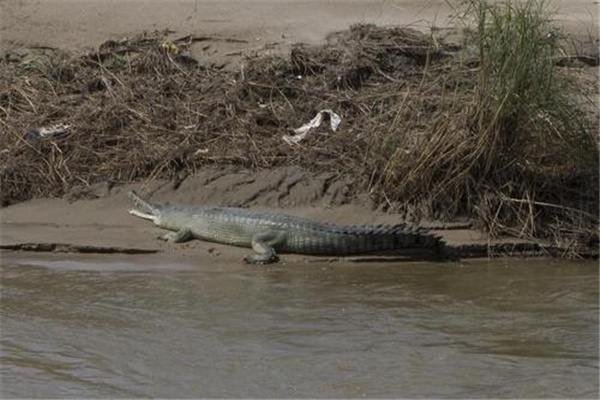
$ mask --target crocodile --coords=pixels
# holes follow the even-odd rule
[[[342,256],[391,253],[403,255],[425,254],[425,259],[435,259],[450,258],[444,241],[439,237],[422,228],[408,226],[404,224],[393,225],[347,226],[318,222],[303,218],[284,214],[254,211],[246,208],[219,207],[213,206],[181,206],[155,203],[141,197],[134,191],[130,191],[129,196],[137,206],[128,212],[135,216],[152,221],[157,226],[171,231],[158,238],[173,243],[179,243],[194,239],[250,248],[254,249],[254,254],[243,259],[249,264],[267,264],[279,261],[278,253],[292,253],[312,255]]]

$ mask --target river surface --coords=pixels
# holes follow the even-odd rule
[[[271,267],[202,268],[179,265],[154,265],[129,262],[42,261],[12,262],[4,260],[1,266],[1,397],[39,398],[142,397],[178,398],[221,397],[330,397],[541,398],[598,398],[598,264],[560,261],[470,261],[459,264],[308,264]]]

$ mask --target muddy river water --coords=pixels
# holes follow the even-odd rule
[[[123,261],[107,263],[39,260],[13,261],[3,259],[1,269],[2,398],[21,397],[158,397],[162,398],[247,397],[407,397],[464,398],[481,397],[593,398],[598,396],[598,264],[585,262],[513,260],[470,261],[460,264],[304,264],[259,268],[242,266],[230,268],[145,264]]]

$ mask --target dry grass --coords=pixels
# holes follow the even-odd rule
[[[197,67],[186,54],[186,43],[177,43],[177,55],[160,34],[143,36],[120,42],[107,42],[94,54],[71,57],[56,53],[20,64],[3,63],[0,110],[6,133],[1,139],[4,151],[0,156],[4,204],[37,196],[62,195],[72,185],[108,180],[120,182],[161,177],[173,178],[182,173],[190,173],[207,164],[233,164],[254,168],[263,168],[290,163],[341,171],[365,167],[361,161],[365,141],[373,138],[368,133],[386,125],[392,110],[409,88],[419,83],[429,44],[427,37],[407,29],[386,30],[369,26],[358,26],[347,32],[331,36],[329,45],[321,48],[295,47],[289,59],[258,56],[247,59],[241,69],[234,73]],[[281,137],[307,121],[322,108],[332,108],[344,118],[340,134],[327,136],[313,135],[299,146],[290,147]],[[57,123],[70,124],[69,132],[56,138],[36,138],[32,130]]]
[[[370,192],[377,203],[399,212],[410,212],[420,216],[442,218],[464,215],[478,218],[493,235],[507,234],[550,239],[575,254],[585,246],[598,246],[598,148],[588,119],[573,100],[570,78],[554,65],[558,42],[537,40],[554,31],[534,2],[501,10],[478,1],[467,15],[478,17],[463,51],[476,57],[465,58],[439,41],[410,29],[360,25],[330,36],[327,45],[318,47],[296,46],[288,58],[257,56],[246,59],[240,71],[232,72],[198,67],[187,54],[187,42],[168,43],[160,33],[102,45],[95,53],[82,56],[55,53],[23,63],[0,63],[0,124],[2,128],[0,160],[3,205],[39,196],[62,196],[74,186],[110,181],[115,183],[157,178],[179,179],[209,164],[265,168],[291,164],[357,176],[357,189]],[[298,146],[289,146],[281,138],[325,108],[334,109],[343,119],[338,133],[326,135],[312,134]],[[58,123],[71,124],[67,133],[40,139],[33,129]]]

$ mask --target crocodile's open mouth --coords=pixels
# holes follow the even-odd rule
[[[129,212],[132,215],[155,222],[158,218],[158,207],[145,200],[139,196],[136,192],[132,190],[127,194],[134,202],[137,207],[144,209],[144,212],[136,209],[130,209]]]
[[[155,215],[147,213],[145,213],[135,209],[130,209],[129,212],[130,214],[141,218],[150,220],[154,222],[155,222],[158,217]]]

